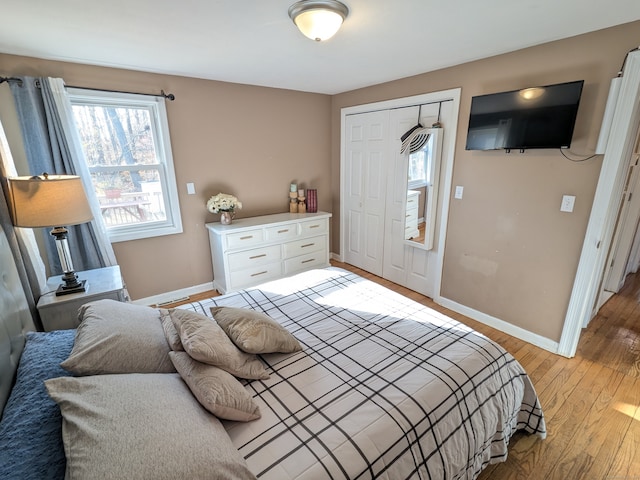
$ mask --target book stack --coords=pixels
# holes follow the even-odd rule
[[[312,213],[316,213],[317,211],[317,189],[307,189],[307,196],[306,200],[307,204],[307,212]]]

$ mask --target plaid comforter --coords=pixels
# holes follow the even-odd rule
[[[270,380],[246,382],[262,412],[262,419],[247,423],[227,422],[226,430],[254,473],[261,479],[475,479],[486,465],[505,460],[510,436],[519,428],[545,438],[545,423],[535,390],[520,364],[500,346],[465,325],[361,277],[341,269],[332,268],[307,272],[254,288],[183,306],[211,317],[210,307],[220,305],[251,308],[265,313],[281,323],[301,341],[302,353],[261,355],[271,372]]]

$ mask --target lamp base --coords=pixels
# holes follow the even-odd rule
[[[55,292],[56,296],[60,296],[75,293],[85,292],[86,290],[85,285],[87,280],[78,280],[75,285],[60,284]]]

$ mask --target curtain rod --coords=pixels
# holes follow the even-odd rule
[[[144,93],[134,92],[115,90],[94,88],[78,86],[66,85],[66,88],[74,88],[88,90],[105,92],[118,93],[131,94],[151,96],[159,97],[160,96],[171,101],[175,101],[175,95],[170,93],[166,93],[162,89],[160,94]]]
[[[65,85],[68,88],[75,88],[96,91],[116,93],[120,93],[142,95],[153,96],[158,97],[160,96],[171,101],[175,101],[175,95],[166,93],[162,89],[160,94],[141,93],[125,91],[93,88],[77,86]],[[19,78],[15,77],[0,77],[0,84],[7,82],[14,81],[18,82],[21,87],[23,83],[23,80]],[[36,86],[39,87],[39,83],[36,79]]]
[[[21,87],[23,82],[22,79],[14,77],[0,77],[0,84],[4,83],[5,82],[15,81],[19,83],[19,84]]]

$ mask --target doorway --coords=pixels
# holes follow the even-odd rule
[[[640,50],[633,50],[627,57],[618,97],[616,103],[608,141],[582,250],[557,353],[569,357],[574,357],[583,327],[587,326],[592,317],[593,311],[599,295],[609,250],[613,239],[620,203],[640,121]]]

